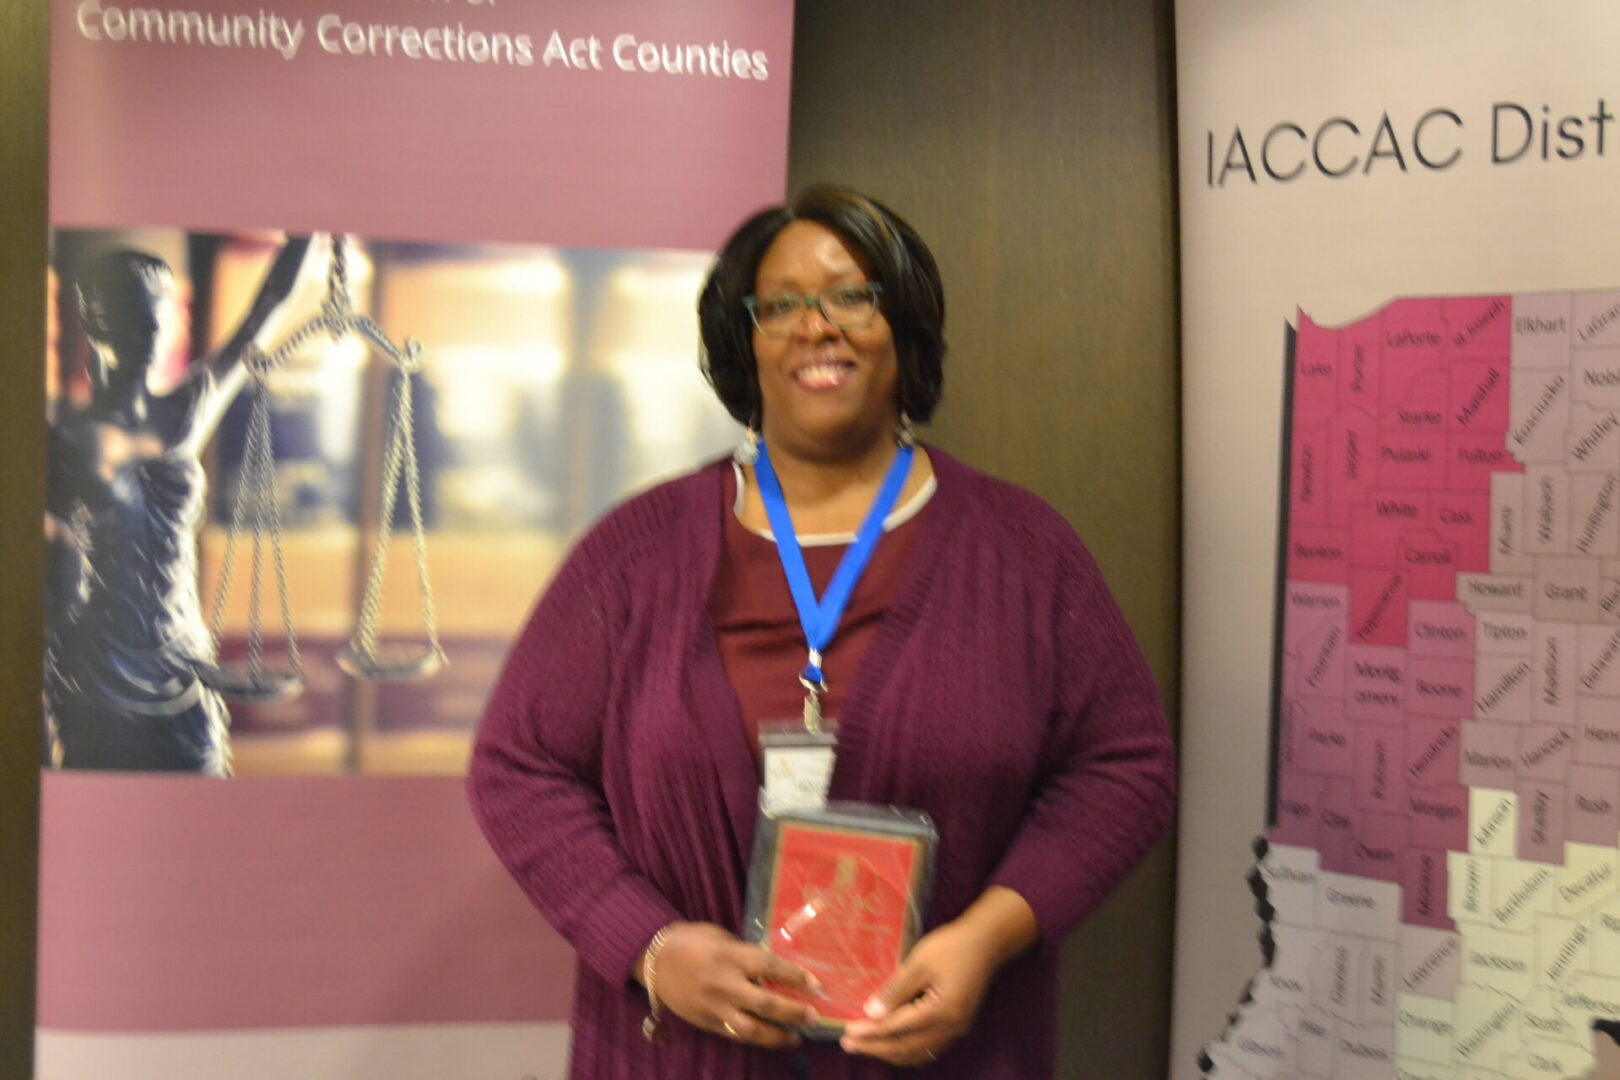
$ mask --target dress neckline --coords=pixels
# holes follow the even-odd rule
[[[913,495],[884,518],[883,527],[885,533],[891,532],[916,516],[931,499],[938,487],[937,476],[932,472]],[[742,509],[747,488],[746,477],[741,466],[733,460],[731,466],[735,489],[731,512],[743,529],[752,535],[775,543],[774,533],[769,528],[755,528],[742,521]],[[796,537],[801,547],[814,547],[848,545],[854,542],[855,532],[810,534]]]
[[[916,537],[884,617],[848,683],[839,720],[839,742],[828,798],[836,800],[863,798],[873,727],[882,723],[875,713],[877,699],[885,683],[884,673],[892,670],[901,649],[920,617],[940,562],[939,553],[952,531],[950,524],[973,474],[931,445],[927,449],[934,468],[931,491],[915,513],[927,509],[931,525]],[[719,460],[706,469],[693,522],[696,562],[687,586],[701,591],[696,604],[700,619],[687,659],[694,680],[725,686],[728,706],[695,718],[716,761],[740,866],[748,865],[758,805],[758,766],[744,728],[740,707],[726,675],[717,637],[708,611],[723,551],[725,516],[734,512],[725,499],[725,474],[731,463]]]

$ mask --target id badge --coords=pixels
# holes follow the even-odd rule
[[[836,724],[824,721],[821,732],[811,733],[798,721],[762,723],[759,738],[763,761],[763,784],[760,795],[761,810],[771,816],[787,810],[818,809],[825,806],[836,755]]]

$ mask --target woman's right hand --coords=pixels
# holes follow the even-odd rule
[[[656,991],[661,1005],[691,1025],[746,1044],[775,1049],[797,1046],[802,1039],[792,1028],[815,1025],[817,1016],[811,1006],[789,999],[761,985],[763,981],[813,996],[819,991],[811,974],[755,945],[746,944],[716,924],[679,922],[670,929],[654,960]],[[644,984],[643,959],[636,969]]]

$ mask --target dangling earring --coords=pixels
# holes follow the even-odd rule
[[[903,448],[913,448],[916,444],[916,435],[914,427],[909,415],[902,412],[896,425],[896,440],[898,445]]]
[[[733,459],[738,465],[751,466],[757,462],[759,454],[759,433],[752,424],[746,429],[742,440],[734,450]]]

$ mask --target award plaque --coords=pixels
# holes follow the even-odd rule
[[[814,1006],[820,1018],[819,1029],[806,1034],[836,1038],[848,1021],[864,1018],[864,1004],[891,976],[919,934],[937,837],[927,815],[890,808],[837,803],[761,816],[749,881],[747,939],[809,971],[822,985],[819,997],[781,991]]]

